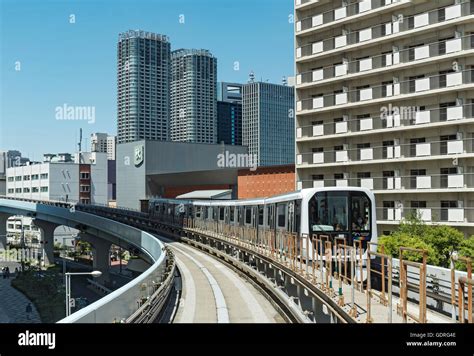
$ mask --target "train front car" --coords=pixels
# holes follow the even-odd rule
[[[333,188],[322,188],[306,189],[301,191],[303,209],[305,210],[301,216],[301,231],[302,235],[310,236],[311,242],[313,237],[331,240],[333,242],[338,239],[339,243],[345,243],[351,247],[355,241],[361,241],[365,259],[367,242],[377,243],[376,207],[374,194],[369,190],[364,188],[348,187],[335,187]],[[371,250],[376,250],[374,245]],[[310,250],[309,258],[312,258]],[[356,242],[358,248],[360,243]]]

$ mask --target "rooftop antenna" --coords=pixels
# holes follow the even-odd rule
[[[249,75],[249,81],[247,82],[252,83],[253,83],[255,79],[255,75],[253,71],[251,71]]]
[[[79,138],[78,145],[78,157],[79,163],[81,162],[81,158],[82,142],[82,128],[80,128]]]
[[[282,79],[282,84],[285,86],[287,86],[288,82],[286,76],[283,76]]]

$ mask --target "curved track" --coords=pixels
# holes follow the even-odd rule
[[[181,273],[183,289],[182,296],[173,323],[281,323],[285,322],[269,301],[256,290],[254,286],[245,280],[223,263],[208,255],[184,244],[176,242],[171,242],[167,244],[174,252],[178,267]]]

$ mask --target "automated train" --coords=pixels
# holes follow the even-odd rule
[[[377,233],[375,197],[369,189],[355,187],[333,187],[329,188],[313,188],[267,198],[244,200],[178,200],[158,198],[149,199],[149,213],[152,220],[165,221],[176,224],[180,224],[186,219],[191,219],[198,224],[209,226],[215,226],[222,229],[240,227],[253,229],[257,239],[270,230],[274,236],[285,236],[285,233],[295,233],[300,236],[327,235],[332,239],[336,237],[345,237],[347,245],[352,245],[354,240],[362,240],[364,251],[368,241],[377,242]]]

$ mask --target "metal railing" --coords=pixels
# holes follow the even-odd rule
[[[297,74],[297,85],[316,83],[326,80],[337,78],[344,80],[346,75],[352,75],[378,69],[385,68],[388,70],[395,65],[415,63],[426,59],[435,60],[439,57],[473,49],[474,47],[474,35],[468,35],[448,40],[437,41],[415,48],[407,48],[396,51],[392,53],[378,55],[367,58],[354,60],[349,60],[342,64],[333,65],[309,71],[305,71]]]
[[[297,165],[320,164],[327,164],[345,162],[354,162],[378,160],[387,160],[405,158],[409,158],[456,155],[474,152],[474,138],[442,140],[437,137],[425,137],[423,142],[411,143],[395,143],[394,141],[389,145],[385,145],[381,142],[371,142],[367,143],[366,147],[352,147],[355,145],[348,145],[336,147],[320,147],[318,151],[308,152],[302,152],[297,155]]]
[[[376,176],[377,172],[371,172],[371,176],[363,178],[359,177],[347,176],[341,179],[335,179],[333,178],[325,179],[323,174],[323,179],[304,179],[301,181],[303,189],[308,188],[333,187],[344,184],[349,187],[362,187],[374,190],[390,191],[391,190],[432,189],[439,189],[452,190],[470,188],[474,188],[474,173],[431,174],[430,172],[426,172],[426,175],[406,175],[385,177],[381,176]]]
[[[306,125],[304,124],[296,128],[296,139],[315,138],[325,138],[331,135],[342,135],[350,133],[370,133],[374,130],[390,129],[410,127],[422,127],[434,123],[452,123],[455,121],[474,118],[474,105],[470,104],[461,105],[441,108],[438,107],[424,110],[408,107],[405,111],[397,115],[381,115],[380,111],[369,113],[363,118],[353,118],[349,115],[346,121],[338,122],[334,122],[332,118],[326,122],[322,121],[317,124]]]
[[[342,107],[349,104],[354,103],[360,104],[366,102],[370,104],[373,100],[383,99],[392,100],[404,95],[412,95],[423,94],[432,90],[454,88],[463,85],[474,83],[474,69],[466,70],[441,74],[428,75],[422,78],[404,80],[397,83],[368,85],[364,88],[342,89],[333,93],[323,93],[318,95],[314,94],[312,98],[304,98],[297,102],[296,111],[298,112],[310,110],[320,110],[332,107]]]
[[[341,35],[328,38],[308,44],[303,45],[296,50],[297,60],[306,57],[334,50],[344,50],[348,46],[372,40],[382,39],[387,36],[401,34],[435,24],[442,23],[446,21],[457,19],[472,15],[473,11],[472,6],[470,1],[464,1],[464,2],[450,6],[440,8],[423,13],[404,17],[400,17],[391,22],[383,23],[375,26],[346,33],[341,33]],[[447,17],[442,15],[447,11],[451,14]]]
[[[329,10],[311,17],[304,18],[297,22],[296,26],[297,28],[297,32],[301,32],[313,28],[317,28],[335,21],[344,19],[348,19],[368,11],[377,9],[380,11],[385,7],[395,4],[405,2],[405,0],[396,0],[387,4],[386,4],[385,0],[362,0],[362,1],[345,6]]]

